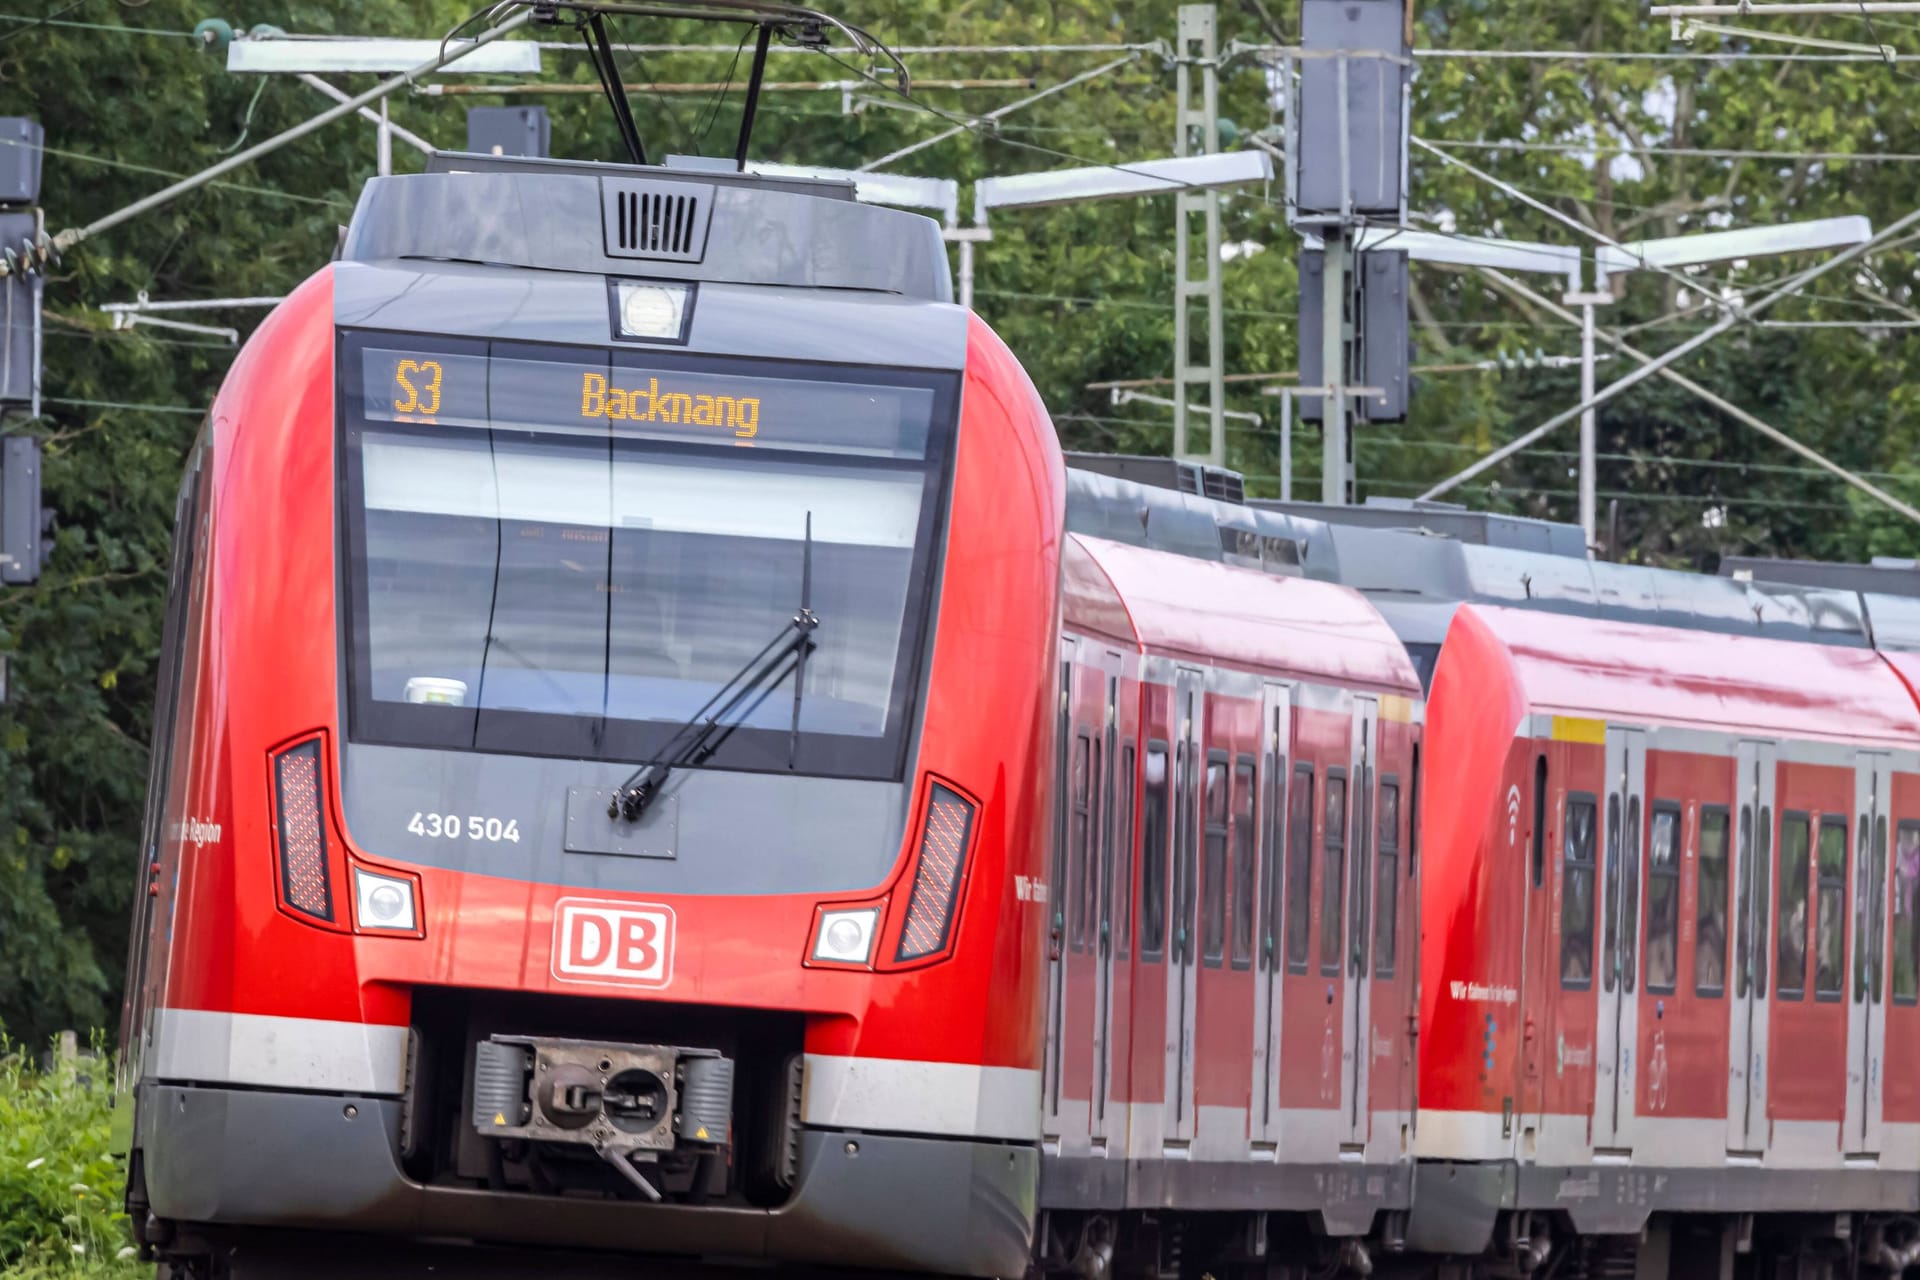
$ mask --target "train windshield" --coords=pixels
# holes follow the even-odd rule
[[[816,646],[806,662],[797,736],[792,675],[745,707],[709,767],[787,770],[850,777],[898,777],[915,692],[956,392],[952,375],[710,359],[675,355],[364,335],[347,340],[341,360],[351,736],[360,741],[637,762],[647,759],[798,612],[808,560]]]

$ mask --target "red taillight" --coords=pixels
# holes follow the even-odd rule
[[[320,742],[315,738],[291,748],[275,757],[277,824],[282,887],[287,906],[316,920],[330,923],[335,919],[322,803]]]
[[[972,804],[955,792],[935,782],[931,788],[914,885],[896,953],[896,962],[907,962],[935,955],[946,947],[963,874],[973,812]]]

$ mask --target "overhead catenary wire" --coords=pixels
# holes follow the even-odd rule
[[[1807,161],[1821,163],[1920,163],[1920,152],[1839,152],[1651,146],[1594,145],[1581,143],[1541,143],[1516,140],[1474,140],[1426,138],[1430,145],[1451,150],[1471,150],[1522,153],[1543,153],[1598,157],[1603,156],[1654,157],[1747,160]]]
[[[188,176],[175,171],[41,144],[37,146],[18,139],[0,138],[0,145],[35,149],[47,156],[126,171],[179,180]],[[342,198],[315,197],[247,184],[227,182],[210,182],[209,187],[255,196],[330,207],[340,207],[350,203]]]
[[[80,227],[69,228],[52,237],[48,244],[35,250],[40,255],[59,255],[91,237],[141,215],[248,164],[258,158],[373,103],[467,53],[523,27],[531,20],[532,10],[523,10],[469,40],[452,47],[444,40],[438,53],[423,64],[380,81],[375,87],[197,173]],[[0,276],[10,275],[14,268],[0,261]]]

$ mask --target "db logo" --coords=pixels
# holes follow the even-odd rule
[[[672,979],[675,913],[665,905],[616,903],[563,899],[556,907],[552,964],[554,976],[563,981],[601,981],[664,988]]]

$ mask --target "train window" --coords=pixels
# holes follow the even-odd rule
[[[1886,905],[1885,900],[1887,877],[1887,825],[1885,814],[1877,814],[1875,819],[1872,892],[1873,904],[1870,937],[1871,995],[1873,1003],[1881,1003],[1884,995],[1884,976],[1886,941]]]
[[[1129,956],[1132,932],[1132,869],[1135,858],[1133,815],[1134,798],[1137,781],[1135,747],[1129,743],[1121,748],[1119,777],[1114,812],[1119,871],[1114,880],[1119,892],[1119,900],[1116,906],[1119,957]]]
[[[1672,994],[1677,986],[1677,957],[1680,891],[1681,811],[1677,804],[1656,800],[1652,808],[1647,883],[1646,972],[1648,992]]]
[[[1821,820],[1817,856],[1814,963],[1816,999],[1837,1000],[1843,995],[1847,876],[1847,838],[1846,819],[1831,815]]]
[[[1286,780],[1288,764],[1286,756],[1269,754],[1265,758],[1264,789],[1261,818],[1261,945],[1257,962],[1263,970],[1279,964],[1281,934],[1285,908],[1284,881],[1281,870],[1284,865]]]
[[[1854,863],[1855,886],[1853,895],[1855,920],[1853,928],[1854,1000],[1858,1002],[1864,998],[1867,989],[1870,964],[1869,927],[1871,892],[1869,834],[1869,818],[1863,813],[1857,820],[1857,851]]]
[[[1607,805],[1604,880],[1605,899],[1603,920],[1602,963],[1603,989],[1610,992],[1614,990],[1619,974],[1619,958],[1618,941],[1621,898],[1621,807],[1619,794],[1610,794]]]
[[[1531,848],[1532,885],[1537,889],[1544,885],[1544,855],[1547,823],[1548,767],[1545,754],[1536,755],[1534,778],[1532,815],[1533,826]]]
[[[1225,752],[1215,751],[1209,754],[1206,770],[1203,884],[1201,888],[1203,907],[1202,936],[1202,960],[1209,967],[1219,967],[1225,958],[1226,943],[1227,884],[1230,794],[1228,758]]]
[[[1167,924],[1167,884],[1169,841],[1167,746],[1164,742],[1152,741],[1146,751],[1141,814],[1142,846],[1140,885],[1140,950],[1144,959],[1157,962],[1164,956]]]
[[[1750,920],[1752,901],[1752,888],[1755,877],[1753,852],[1752,805],[1744,802],[1740,808],[1738,851],[1738,869],[1735,875],[1736,891],[1736,904],[1733,917],[1735,933],[1734,962],[1736,973],[1736,996],[1743,999],[1750,994],[1751,976],[1748,958],[1751,954]]]
[[[1905,820],[1896,827],[1894,859],[1894,897],[1892,905],[1892,997],[1895,1003],[1910,1004],[1920,1001],[1920,822]]]
[[[1415,745],[1412,750],[1411,785],[1409,798],[1408,851],[1407,862],[1408,880],[1415,878],[1420,843],[1421,753],[1420,745]]]
[[[1804,813],[1787,812],[1782,815],[1778,857],[1777,994],[1780,999],[1796,1001],[1805,997],[1809,925],[1808,915],[1811,837],[1809,816]]]
[[[914,725],[945,480],[959,382],[951,375],[408,336],[403,353],[378,334],[344,336],[338,361],[347,729],[355,742],[633,763],[657,758],[763,648],[787,633],[805,580],[820,622],[799,690],[749,704],[699,767],[871,779],[896,778]],[[737,429],[690,431],[602,412],[619,386],[677,418],[695,392]],[[403,359],[447,372],[432,388],[402,378]],[[396,411],[392,389],[434,408]]]
[[[1063,659],[1060,664],[1057,700],[1055,800],[1052,867],[1049,887],[1050,957],[1058,960],[1066,939],[1066,910],[1072,895],[1068,876],[1072,785],[1070,766],[1072,743],[1070,714],[1071,702],[1072,667],[1070,659]],[[1065,647],[1071,652],[1073,642],[1068,640]]]
[[[1320,965],[1323,974],[1337,976],[1340,972],[1342,955],[1346,829],[1346,801],[1347,781],[1342,770],[1329,768],[1325,785],[1324,815]]]
[[[1109,924],[1102,906],[1103,885],[1110,874],[1111,855],[1110,846],[1111,834],[1103,822],[1111,783],[1106,743],[1097,738],[1092,743],[1090,798],[1086,842],[1088,847],[1085,879],[1082,885],[1088,949],[1098,950],[1103,931]]]
[[[1175,962],[1191,963],[1195,946],[1197,854],[1195,844],[1200,798],[1197,793],[1198,775],[1190,755],[1189,742],[1182,741],[1175,744],[1174,764],[1175,808],[1173,880],[1172,900],[1174,921],[1171,937]],[[1191,702],[1190,698],[1187,724],[1191,724]]]
[[[1592,980],[1595,896],[1596,803],[1591,796],[1572,795],[1567,798],[1563,827],[1563,881],[1561,889],[1561,979],[1563,987],[1581,990],[1590,988]]]
[[[1236,763],[1233,782],[1232,861],[1232,963],[1237,968],[1248,968],[1252,963],[1254,929],[1257,855],[1255,831],[1256,772],[1253,757],[1242,755]]]
[[[1631,993],[1637,988],[1638,962],[1642,834],[1641,798],[1630,795],[1627,806],[1625,854],[1622,865],[1624,884],[1621,908],[1622,934],[1622,990]]]
[[[1368,970],[1369,914],[1372,887],[1370,881],[1374,834],[1372,814],[1374,789],[1374,770],[1368,766],[1360,772],[1358,793],[1351,798],[1353,834],[1349,857],[1350,878],[1349,893],[1350,926],[1349,939],[1349,973],[1364,978]]]
[[[1399,838],[1399,785],[1394,775],[1385,775],[1379,787],[1379,815],[1375,875],[1373,958],[1375,977],[1386,978],[1393,976],[1397,958],[1397,926]]]
[[[1701,809],[1696,862],[1696,914],[1694,990],[1697,995],[1720,996],[1725,992],[1727,951],[1729,811],[1724,806],[1708,806]]]
[[[1755,882],[1756,904],[1754,918],[1756,932],[1753,951],[1754,963],[1754,992],[1763,999],[1768,993],[1769,962],[1769,931],[1771,918],[1770,889],[1772,862],[1772,811],[1770,806],[1762,806],[1759,812]]]
[[[1090,781],[1090,740],[1084,732],[1073,738],[1070,770],[1069,868],[1066,890],[1070,946],[1077,951],[1084,949],[1087,936],[1087,896],[1085,888],[1089,873]]]
[[[1312,883],[1314,792],[1315,781],[1313,765],[1303,763],[1295,766],[1288,804],[1286,933],[1285,944],[1288,968],[1293,972],[1307,972],[1311,955],[1310,932]]]

